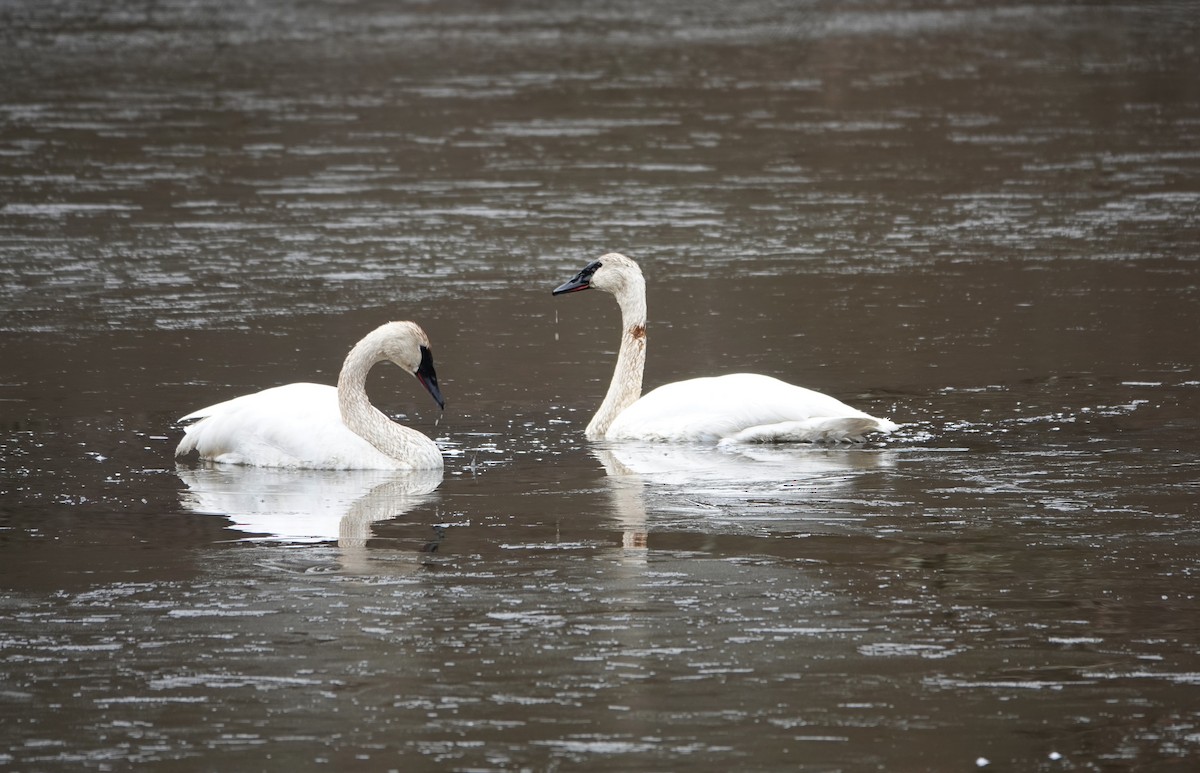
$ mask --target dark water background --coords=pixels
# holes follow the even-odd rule
[[[1196,3],[640,2],[16,2],[0,4],[0,770],[178,770],[1191,770],[1200,751],[1200,363],[1200,8]],[[410,317],[430,332],[448,409],[441,417],[409,377],[382,369],[371,378],[373,400],[447,449],[445,478],[175,468],[176,416],[219,399],[294,380],[333,380],[347,347],[379,322]],[[581,433],[611,374],[619,322],[612,298],[596,293],[552,299],[549,290],[609,249],[635,256],[648,274],[651,325],[647,384],[739,369],[779,375],[906,424],[898,436],[860,448],[715,450],[587,444]]]

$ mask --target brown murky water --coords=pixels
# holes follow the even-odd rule
[[[0,663],[0,769],[393,770],[1185,770],[1200,753],[1200,363],[1200,13],[1194,3],[1020,5],[1003,3],[518,3],[62,2],[0,5]],[[176,416],[218,399],[293,380],[333,380],[346,348],[378,322],[414,318],[430,332],[448,408],[440,417],[410,378],[380,369],[370,387],[378,405],[439,440],[448,455],[444,478],[175,468]],[[551,299],[549,291],[591,258],[614,248],[640,259],[648,275],[651,323],[647,384],[737,369],[771,373],[905,423],[896,437],[864,447],[716,449],[594,445],[581,435],[610,375],[617,339],[616,304],[600,293]]]

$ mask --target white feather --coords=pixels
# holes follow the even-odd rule
[[[374,363],[390,359],[414,374],[421,362],[420,346],[428,344],[423,332],[414,323],[388,323],[361,340],[347,357],[337,387],[311,383],[294,383],[231,399],[187,414],[179,422],[196,421],[188,427],[176,451],[177,458],[194,454],[212,462],[265,467],[323,469],[442,469],[443,459],[435,443],[419,432],[395,423],[370,405],[365,392],[365,376]]]
[[[594,287],[614,294],[621,309],[623,332],[617,362],[608,392],[585,432],[590,439],[733,443],[861,441],[870,432],[888,433],[899,427],[888,419],[875,418],[832,397],[767,376],[744,373],[682,381],[663,385],[642,396],[641,389],[646,353],[646,311],[644,279],[636,262],[618,253],[608,253],[589,265],[579,275],[556,290],[556,294]]]
[[[606,438],[701,442],[792,442],[815,441],[835,442],[861,438],[864,433],[871,431],[892,431],[897,426],[889,421],[874,418],[829,396],[764,375],[741,373],[669,383],[647,393],[619,414],[606,433]]]

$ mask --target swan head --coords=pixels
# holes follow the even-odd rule
[[[415,376],[420,383],[430,394],[440,407],[444,409],[445,402],[439,387],[428,337],[420,326],[410,321],[390,322],[380,327],[366,338],[363,343],[370,341],[374,344],[376,360],[388,360]]]
[[[633,260],[619,253],[608,253],[591,262],[571,279],[552,291],[554,296],[591,289],[598,289],[620,296],[630,292],[644,293],[644,279],[638,264]]]

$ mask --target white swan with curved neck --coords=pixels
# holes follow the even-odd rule
[[[195,456],[215,462],[277,468],[441,470],[444,464],[441,452],[433,441],[420,432],[396,423],[370,404],[366,389],[367,374],[376,363],[390,361],[414,375],[441,407],[445,406],[437,382],[428,337],[415,322],[391,322],[372,331],[349,351],[339,375],[337,387],[310,383],[294,383],[242,396],[187,414],[179,422],[196,421],[186,428],[175,457]]]
[[[622,313],[622,336],[615,370],[607,394],[585,432],[589,439],[738,443],[761,442],[826,442],[859,441],[869,432],[889,433],[899,427],[889,420],[873,417],[826,395],[767,376],[743,373],[681,381],[663,385],[642,396],[641,391],[646,352],[646,306],[644,277],[636,262],[620,253],[609,253],[588,264],[573,278],[552,291],[555,296],[594,288],[614,294]]]

